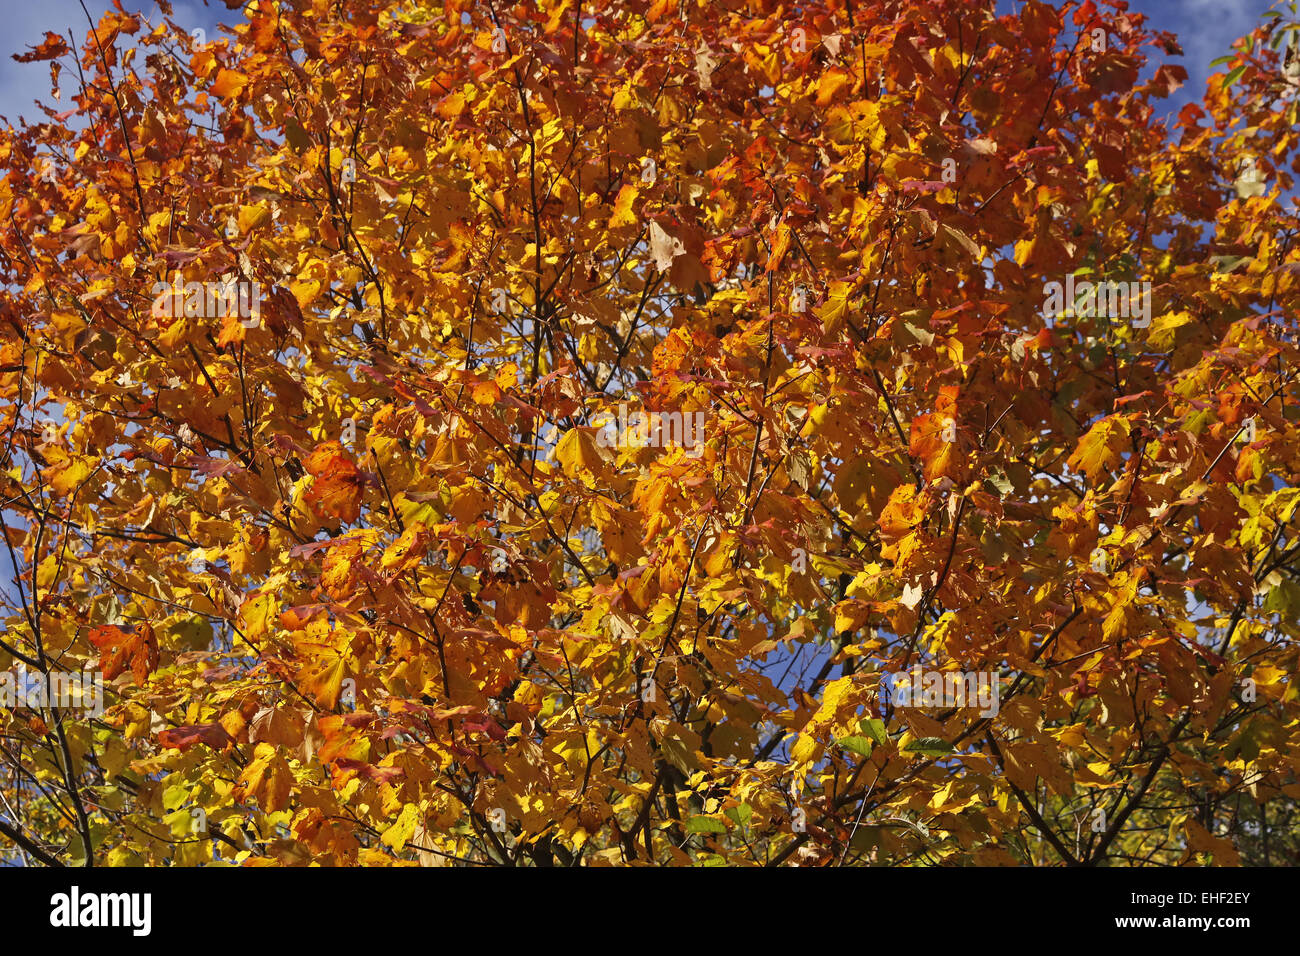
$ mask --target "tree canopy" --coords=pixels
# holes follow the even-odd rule
[[[545,0],[512,6],[491,0],[250,0],[221,37],[195,37],[162,0],[163,23],[110,10],[79,43],[52,33],[22,58],[47,65],[65,111],[0,130],[0,486],[6,543],[0,666],[30,674],[103,673],[103,707],[0,706],[0,857],[52,865],[744,865],[1296,863],[1300,506],[1296,306],[1300,299],[1296,15],[1275,15],[1235,46],[1199,100],[1170,113],[1164,100],[1186,79],[1176,40],[1118,4],[1028,2],[1001,16],[992,0]],[[897,689],[918,664],[928,674],[987,677],[996,706],[900,699]],[[1087,288],[1126,291],[1089,308]]]

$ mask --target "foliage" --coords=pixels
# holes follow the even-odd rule
[[[108,684],[103,715],[25,707],[0,709],[0,834],[10,857],[56,864],[428,865],[742,865],[1295,862],[1296,838],[1268,830],[1293,814],[1297,782],[1297,334],[1297,91],[1280,45],[1294,21],[1269,18],[1212,78],[1203,100],[1162,121],[1162,101],[1184,80],[1175,39],[1116,6],[1026,4],[999,18],[991,0],[682,0],[487,2],[251,0],[229,38],[197,43],[181,25],[108,12],[76,50],[54,33],[28,55],[71,91],[68,111],[0,132],[0,419],[8,586],[0,664],[36,672],[102,670]],[[1000,677],[1000,707],[894,707],[881,678],[916,666]],[[1076,310],[1044,315],[1044,284],[1069,277],[1152,283],[1151,323]],[[701,441],[628,442],[614,418],[702,421]],[[159,290],[180,283],[240,282],[260,290],[253,319],[228,302]]]

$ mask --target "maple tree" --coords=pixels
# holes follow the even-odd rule
[[[769,0],[476,2],[251,0],[227,36],[200,43],[162,0],[163,24],[110,10],[76,47],[54,33],[22,58],[47,65],[69,108],[0,132],[0,395],[7,586],[0,666],[104,673],[104,712],[13,706],[0,710],[0,838],[6,857],[54,865],[709,865],[1294,863],[1298,728],[1297,327],[1297,109],[1293,15],[1265,19],[1191,105],[1162,120],[1162,102],[1185,78],[1176,41],[1118,5],[1028,3],[1000,17],[989,0]],[[913,666],[998,675],[998,709],[896,707],[882,684]],[[1071,277],[1152,284],[1150,323],[1082,310],[1044,315],[1044,284]],[[620,406],[642,415],[703,415],[701,443],[603,440]],[[234,282],[259,290],[255,316],[211,288]]]

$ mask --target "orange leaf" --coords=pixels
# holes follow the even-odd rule
[[[1122,451],[1130,430],[1128,419],[1116,416],[1110,416],[1097,422],[1079,441],[1075,451],[1068,460],[1069,466],[1086,474],[1090,481],[1096,482],[1103,472],[1116,467],[1122,462]]]
[[[159,663],[159,649],[152,625],[143,623],[128,631],[112,625],[99,626],[91,630],[88,640],[101,651],[101,666],[107,680],[113,680],[129,667],[138,684],[142,684]]]
[[[247,85],[248,79],[246,75],[242,73],[222,68],[218,72],[217,77],[211,88],[213,94],[223,99],[236,95]]]
[[[356,465],[348,458],[340,442],[331,441],[319,445],[304,462],[304,467],[315,479],[305,498],[318,517],[329,517],[352,523],[359,518],[364,479]]]

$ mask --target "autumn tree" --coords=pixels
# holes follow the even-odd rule
[[[991,0],[641,0],[249,1],[225,36],[203,42],[160,0],[162,24],[111,11],[85,32],[49,36],[22,58],[46,65],[67,109],[0,131],[0,412],[7,575],[0,665],[32,677],[101,672],[103,709],[11,699],[0,710],[0,839],[5,857],[52,865],[708,865],[1294,863],[1300,529],[1297,357],[1297,73],[1295,13],[1267,18],[1211,79],[1203,99],[1167,116],[1166,98],[1186,79],[1176,41],[1118,3],[1025,4],[999,17]],[[918,664],[929,676],[988,679],[995,707],[899,695]]]

